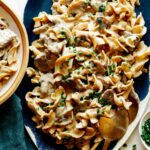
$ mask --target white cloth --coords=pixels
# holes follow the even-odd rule
[[[5,2],[13,9],[22,21],[23,21],[23,17],[25,6],[27,2],[27,0],[2,0]]]
[[[21,20],[23,20],[24,9],[27,2],[27,0],[2,0],[4,1],[14,10]],[[132,146],[136,144],[137,146],[137,150],[146,150],[143,146],[140,140],[140,136],[138,132],[138,127],[137,127],[132,134],[126,143],[127,143],[127,147],[121,148],[121,150],[132,150]],[[147,110],[149,109],[150,111],[150,101],[147,109]]]

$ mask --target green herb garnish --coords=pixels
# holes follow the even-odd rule
[[[101,30],[105,28],[105,24],[104,23],[100,23],[102,24],[99,24],[99,29]]]
[[[137,150],[137,146],[135,145],[133,145],[132,148],[132,150]]]
[[[100,94],[96,91],[89,93],[89,98],[94,99],[95,98],[99,98],[100,96]]]
[[[109,103],[108,99],[104,98],[100,98],[99,100],[98,98],[98,103],[102,105],[102,107],[107,106],[105,105],[110,105],[110,101]]]
[[[105,22],[104,24],[102,18],[98,17],[97,20],[96,20],[99,25],[99,29],[101,30],[102,28],[103,30],[106,25]]]
[[[68,72],[71,72],[73,70],[70,68],[69,67]]]
[[[66,62],[69,63],[70,59],[69,57],[67,60],[66,58]]]
[[[113,75],[115,71],[116,66],[115,66],[114,62],[112,65],[108,65],[107,70],[108,75]]]
[[[142,135],[141,136],[142,138],[149,147],[150,145],[150,117],[149,119],[145,121],[144,125],[142,127]]]
[[[65,38],[66,36],[66,32],[65,31],[61,31],[62,36]]]
[[[64,92],[62,92],[61,97],[59,101],[60,102],[60,106],[64,106],[65,105],[66,97],[64,94]]]
[[[96,20],[98,24],[101,24],[102,22],[102,18],[98,17]]]
[[[53,105],[54,103],[55,102],[50,102],[49,105]]]
[[[103,113],[104,115],[104,110],[102,110],[98,108],[97,109],[97,117],[100,117]]]
[[[66,39],[67,43],[70,43],[70,38],[68,38]]]
[[[69,76],[67,75],[65,76],[64,77],[63,75],[62,80],[67,80]]]
[[[102,4],[99,6],[99,12],[104,12],[106,9],[106,5]]]
[[[36,111],[39,111],[40,107],[38,107],[37,106]]]
[[[78,42],[78,39],[75,35],[74,40],[74,42]]]
[[[75,49],[72,51],[75,53],[77,53],[77,50]]]
[[[87,57],[91,57],[92,55],[91,54],[87,54]]]
[[[77,54],[81,55],[84,53],[80,52]]]
[[[64,76],[62,77],[62,81],[66,83],[70,83],[70,79],[69,81],[68,77],[69,79],[69,75]],[[68,68],[68,71],[71,71],[71,69],[69,70]]]
[[[82,101],[83,100],[83,96],[79,98],[81,99],[80,100]]]

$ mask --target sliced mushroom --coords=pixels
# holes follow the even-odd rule
[[[47,55],[43,53],[42,54],[37,56],[34,61],[35,66],[42,72],[49,72],[54,68],[55,62],[57,58],[57,55],[51,54],[47,54]]]

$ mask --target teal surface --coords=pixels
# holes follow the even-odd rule
[[[28,135],[24,129],[24,126],[22,114],[22,108],[20,99],[15,95],[13,95],[10,99],[1,106],[0,107],[0,150],[34,150],[36,149]]]

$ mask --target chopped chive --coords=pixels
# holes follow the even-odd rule
[[[82,101],[83,100],[83,96],[79,98],[81,99],[80,100]]]
[[[132,148],[132,150],[137,150],[137,146],[135,145],[133,145]]]
[[[92,55],[91,54],[87,54],[87,57],[91,57]]]
[[[104,12],[106,9],[106,5],[102,4],[99,6],[99,12]]]
[[[62,36],[65,37],[66,37],[66,32],[65,31],[61,31]]]

